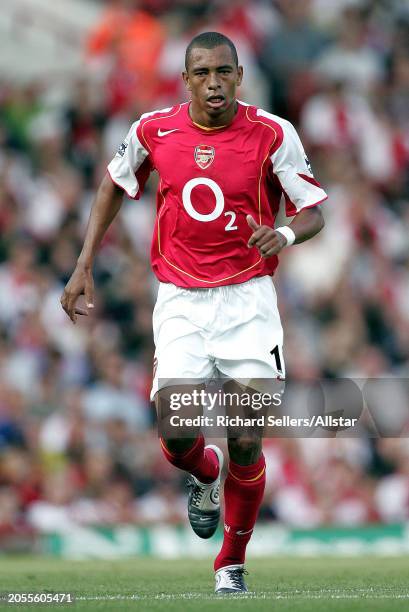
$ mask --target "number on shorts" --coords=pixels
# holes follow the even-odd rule
[[[276,368],[278,372],[282,372],[282,366],[280,354],[279,347],[277,344],[269,353],[275,357],[276,364]]]

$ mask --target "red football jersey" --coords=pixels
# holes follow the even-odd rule
[[[157,213],[151,251],[152,266],[158,280],[184,287],[211,287],[245,282],[253,277],[273,274],[278,262],[278,257],[261,258],[256,247],[248,248],[247,243],[252,231],[246,222],[246,215],[251,214],[258,223],[273,227],[281,198],[284,194],[287,216],[293,216],[303,208],[315,206],[328,197],[313,176],[300,140],[293,126],[287,121],[255,107],[238,102],[238,110],[232,122],[228,126],[212,129],[197,126],[190,117],[188,103],[142,115],[141,119],[135,122],[108,168],[112,180],[132,198],[138,199],[150,172],[156,170],[160,178],[157,195]]]

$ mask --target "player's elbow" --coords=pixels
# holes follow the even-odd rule
[[[96,197],[97,202],[113,211],[117,212],[121,206],[123,200],[124,192],[121,187],[115,184],[111,178],[108,172],[107,172],[100,184]]]
[[[99,189],[102,193],[109,197],[123,197],[124,192],[122,188],[115,183],[107,171],[101,182]]]
[[[325,226],[325,220],[323,215],[321,211],[319,226],[318,232],[320,232]]]
[[[313,209],[314,210],[314,214],[315,220],[314,218],[315,231],[316,229],[315,234],[317,234],[323,229],[325,225],[325,221],[324,216],[320,207],[318,206]]]

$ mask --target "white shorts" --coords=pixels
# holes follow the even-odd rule
[[[272,379],[286,377],[282,350],[283,344],[283,332],[277,305],[276,292],[270,275],[252,279],[244,283],[218,287],[185,289],[169,283],[160,283],[157,300],[153,313],[153,327],[155,347],[155,368],[151,400],[160,388],[172,386],[174,380],[189,379],[188,383],[226,376],[236,380],[245,380],[257,378]]]

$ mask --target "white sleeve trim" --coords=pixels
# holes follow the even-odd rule
[[[287,214],[297,214],[301,209],[310,207],[319,203],[326,199],[327,194],[320,186],[313,184],[315,180],[307,157],[300,139],[295,129],[291,123],[282,119],[280,121],[283,131],[283,140],[279,148],[273,154],[270,158],[273,165],[273,171],[276,175],[287,197],[286,202]],[[291,203],[295,209],[292,211]]]
[[[135,198],[139,191],[139,185],[136,176],[137,171],[148,155],[148,151],[142,145],[137,136],[137,128],[140,122],[138,121],[133,123],[125,139],[119,148],[115,156],[109,164],[107,168],[113,182],[123,189],[127,193],[129,197]]]

